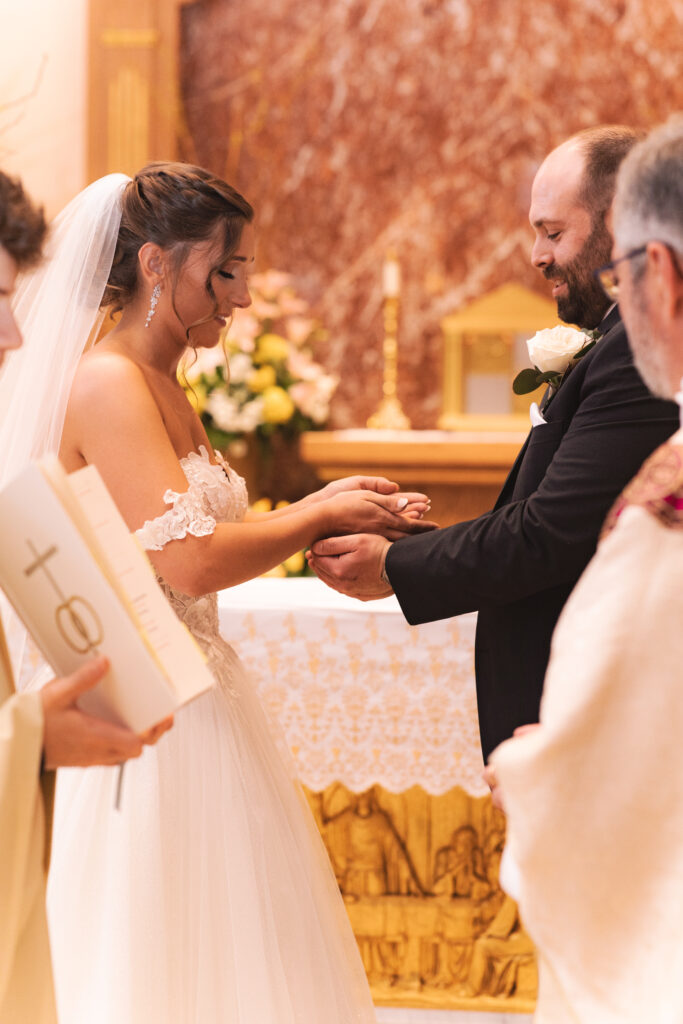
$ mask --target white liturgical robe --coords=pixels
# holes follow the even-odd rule
[[[0,1021],[4,1024],[56,1024],[56,1017],[45,906],[46,860],[46,808],[40,777],[40,767],[43,731],[42,703],[39,693],[15,694],[4,636],[0,625]]]
[[[508,852],[519,871],[517,894],[524,923],[538,948],[540,974],[536,1024],[672,1024],[683,1020],[683,760],[680,753],[683,740],[683,442],[680,435],[655,453],[620,498],[608,521],[610,528],[570,598],[555,631],[542,704],[540,729],[503,743],[492,756],[509,818]]]

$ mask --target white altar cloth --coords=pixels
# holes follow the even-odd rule
[[[277,579],[261,578],[219,593],[220,630],[237,651],[254,678],[265,708],[284,730],[302,781],[316,792],[337,781],[358,793],[377,783],[396,793],[418,784],[431,794],[442,794],[457,784],[475,796],[489,792],[481,779],[483,765],[478,733],[473,664],[475,613],[411,628],[406,622],[394,597],[364,604],[338,594],[314,578]]]

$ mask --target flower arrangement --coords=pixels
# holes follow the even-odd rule
[[[181,368],[181,380],[189,385],[188,391],[201,417],[212,445],[225,450],[237,440],[253,434],[266,446],[275,432],[293,437],[303,431],[321,428],[327,420],[331,398],[338,379],[326,373],[312,357],[311,345],[325,338],[325,333],[310,315],[308,304],[295,293],[290,275],[273,270],[251,276],[252,305],[247,309],[237,309],[223,337],[223,345],[191,353]]]
[[[571,327],[558,326],[537,332],[531,339],[527,340],[527,347],[533,367],[524,369],[517,375],[512,385],[514,393],[519,395],[528,394],[544,383],[549,384],[553,389],[557,389],[566,373],[596,344],[599,332],[583,332]]]

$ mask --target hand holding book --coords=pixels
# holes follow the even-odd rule
[[[119,513],[93,465],[68,476],[54,456],[32,464],[0,492],[0,584],[54,671],[61,676],[71,675],[96,654],[106,654],[110,666],[93,690],[86,687],[79,699],[80,709],[141,734],[169,716],[177,707],[214,685],[200,648],[174,614],[158,586],[152,568]]]

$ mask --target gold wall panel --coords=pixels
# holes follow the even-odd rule
[[[138,169],[146,163],[149,150],[150,92],[146,77],[134,68],[124,66],[109,83],[107,112],[108,116],[107,157],[109,166],[130,169]]]
[[[88,175],[89,181],[111,172],[134,173],[151,160],[176,159],[179,118],[178,82],[179,28],[181,0],[89,0],[89,102]]]
[[[418,786],[397,795],[377,786],[357,795],[338,783],[319,793],[306,792],[334,868],[377,1005],[531,1012],[536,998],[537,974],[533,944],[521,924],[515,902],[499,888],[498,873],[505,835],[504,816],[493,808],[489,797],[474,798],[458,787],[441,796],[431,796]]]

